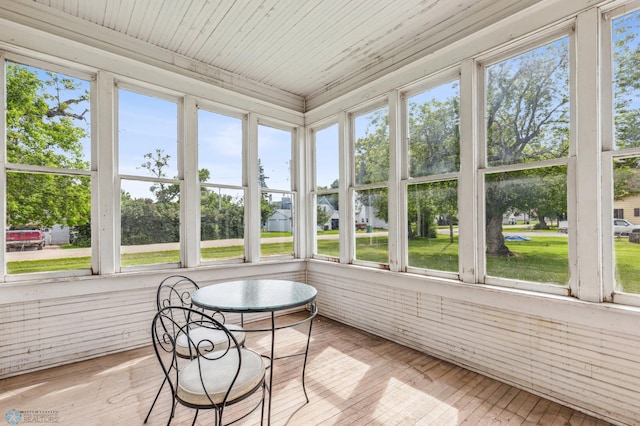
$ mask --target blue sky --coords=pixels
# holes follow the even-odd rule
[[[168,179],[177,176],[177,105],[172,102],[120,89],[119,96],[119,169],[122,174],[149,176],[149,172],[139,166],[147,160],[143,156],[162,148],[164,155],[170,156],[165,172]],[[198,111],[198,169],[207,168],[210,173],[209,183],[242,186],[242,119],[203,110]],[[291,189],[291,182],[289,165],[291,148],[291,132],[260,125],[258,131],[258,151],[265,173],[267,186],[274,189],[287,190]],[[149,187],[148,183],[127,182],[128,189],[134,196]]]

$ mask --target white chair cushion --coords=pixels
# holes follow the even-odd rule
[[[193,360],[179,372],[177,391],[177,397],[184,402],[195,405],[207,406],[211,404],[205,393],[205,388],[214,403],[221,404],[238,367],[238,353],[235,348],[223,355],[224,351],[218,351],[206,356],[210,358],[223,356],[219,359],[207,359],[202,357]],[[234,400],[246,395],[256,388],[265,378],[265,367],[262,357],[253,351],[246,349],[241,349],[241,369],[227,400],[228,404]],[[202,383],[200,376],[200,369],[202,373]],[[199,370],[198,361],[202,364]],[[201,386],[203,381],[206,387]]]
[[[212,342],[216,350],[223,350],[227,349],[229,343],[234,344],[230,340],[225,332],[221,330],[203,327],[194,328],[189,331],[191,341],[197,345],[201,342],[205,342],[199,346],[201,352],[212,350],[212,345],[208,342]],[[179,356],[184,357],[191,357],[195,355],[195,347],[190,351],[188,346],[189,340],[185,334],[179,334],[176,340],[176,351]],[[245,334],[241,326],[233,324],[224,325],[229,330],[230,330],[240,345],[243,345],[245,340]]]

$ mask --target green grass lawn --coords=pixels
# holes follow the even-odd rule
[[[564,237],[532,237],[530,241],[510,241],[505,244],[513,252],[515,256],[507,257],[487,256],[487,275],[506,278],[554,284],[567,284],[569,279],[568,246],[568,239]]]
[[[640,257],[640,244],[629,243],[627,238],[614,238],[614,248],[616,264],[616,281],[621,288],[617,290],[640,295],[640,263],[638,260]]]
[[[515,255],[511,257],[487,256],[487,274],[491,276],[553,284],[566,284],[569,278],[568,265],[568,249],[566,237],[542,237],[532,237],[530,241],[511,241],[506,244]],[[457,236],[452,243],[448,237],[440,236],[434,239],[420,238],[410,240],[408,244],[409,265],[412,267],[454,272],[458,271],[458,245]],[[616,262],[616,279],[622,291],[629,293],[640,294],[640,265],[638,261],[640,254],[640,244],[629,243],[627,238],[617,238],[614,242]],[[91,259],[87,257],[17,261],[7,262],[8,274],[19,274],[39,272],[87,269],[91,268]],[[356,259],[380,263],[388,263],[388,238],[384,236],[356,238]],[[179,251],[164,251],[124,254],[121,260],[123,266],[131,266],[177,262],[179,258]],[[236,246],[202,249],[202,259],[209,260],[240,258],[244,257],[244,246]],[[291,242],[271,244],[261,243],[261,256],[291,255],[293,247]],[[339,240],[317,240],[317,253],[325,255],[339,257]],[[277,236],[288,236],[291,234],[283,233]]]

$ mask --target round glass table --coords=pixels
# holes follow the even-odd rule
[[[302,372],[302,385],[307,404],[309,400],[305,386],[305,372],[313,320],[317,313],[315,301],[317,290],[308,284],[289,280],[255,279],[223,282],[200,288],[191,294],[192,304],[208,310],[241,314],[249,313],[269,312],[271,317],[271,327],[260,329],[253,328],[245,329],[245,332],[271,332],[271,342],[270,355],[264,356],[270,360],[269,371],[267,424],[270,424],[273,376],[273,364],[275,360],[300,356],[304,357]],[[305,348],[302,352],[274,357],[275,349],[275,334],[276,330],[293,327],[304,323],[308,323],[307,339]],[[308,315],[301,320],[276,326],[275,316],[276,312],[296,308],[308,305]],[[242,323],[244,329],[244,315]]]

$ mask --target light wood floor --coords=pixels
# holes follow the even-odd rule
[[[300,380],[301,358],[278,362],[275,366],[272,425],[555,425],[609,425],[607,423],[470,371],[322,317],[318,317],[314,323],[306,380],[311,403],[305,404]],[[52,411],[61,425],[141,425],[162,378],[152,347],[150,346],[117,354],[11,378],[0,381],[0,408],[2,417],[10,409],[38,411]],[[299,349],[306,338],[302,329],[290,329],[281,331],[276,341],[282,352]],[[165,388],[149,420],[150,425],[166,425],[170,406],[169,388]],[[178,405],[174,425],[191,424],[193,410]],[[248,337],[248,347],[263,349],[269,344],[269,338],[255,335]],[[212,417],[201,411],[197,425],[213,424]],[[254,413],[244,424],[259,424],[259,413]],[[233,411],[224,413],[233,417]]]

